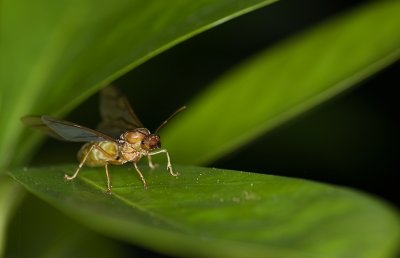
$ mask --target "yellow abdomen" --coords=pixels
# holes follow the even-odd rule
[[[91,167],[104,166],[106,161],[111,161],[117,159],[118,155],[118,146],[115,142],[103,141],[105,142],[91,143],[87,143],[82,146],[78,153],[78,160],[81,162],[87,154],[88,154],[85,164],[86,165]],[[95,144],[105,152],[108,154],[103,153],[102,151],[97,148],[92,148],[93,144],[94,146]],[[92,149],[89,154],[88,155],[89,150]]]

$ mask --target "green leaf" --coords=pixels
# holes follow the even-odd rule
[[[400,1],[369,1],[367,4],[323,23],[303,33],[279,43],[225,75],[187,105],[188,109],[166,128],[163,134],[163,142],[176,162],[187,164],[201,164],[208,163],[234,150],[292,118],[308,110],[351,87],[397,60],[400,56]]]
[[[181,174],[177,177],[173,177],[161,167],[152,171],[142,167],[149,188],[145,190],[133,167],[112,166],[110,169],[113,195],[106,194],[106,185],[104,169],[84,168],[77,179],[67,182],[63,180],[64,173],[73,173],[76,166],[65,165],[61,166],[13,170],[10,174],[31,192],[96,230],[167,254],[191,257],[376,257],[393,257],[398,248],[400,237],[400,222],[398,212],[384,203],[364,194],[343,188],[296,179],[234,171],[206,168],[182,166],[174,167]]]
[[[122,246],[115,241],[97,234],[74,221],[59,211],[47,204],[32,195],[28,195],[23,201],[13,216],[8,229],[6,251],[4,257],[8,257],[12,258],[19,257],[39,257],[46,258],[59,257],[57,258],[68,257],[95,257],[99,258],[116,257],[124,257]],[[14,183],[20,187],[15,181]]]
[[[15,209],[19,203],[22,198],[24,192],[22,188],[12,180],[10,178],[0,174],[0,256],[1,258],[4,251],[4,246],[6,238],[5,235],[6,235],[7,225],[9,220]]]
[[[0,12],[0,86],[0,122],[2,129],[0,136],[0,167],[8,165],[13,158],[17,164],[24,160],[32,148],[33,142],[32,136],[21,136],[23,128],[19,120],[21,116],[32,113],[62,114],[70,110],[98,89],[157,54],[192,36],[237,16],[273,2],[273,0],[212,0],[184,1],[177,0],[163,1],[145,1],[117,0],[112,2],[92,0],[84,1],[72,0],[61,0],[57,1],[47,0],[30,1],[20,0],[2,0]],[[20,152],[15,156],[17,145]]]

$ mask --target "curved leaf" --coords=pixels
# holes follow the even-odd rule
[[[16,207],[19,203],[23,196],[24,192],[22,188],[12,180],[4,175],[0,175],[0,256],[1,258],[4,251],[4,246],[6,238],[5,235],[6,235],[7,225],[11,215]]]
[[[55,257],[59,258],[68,257],[80,258],[89,257],[103,258],[116,257],[125,257],[123,247],[114,240],[101,236],[91,231],[79,224],[49,205],[40,200],[32,195],[28,195],[19,206],[10,222],[8,229],[6,251],[4,257],[8,257],[12,258],[19,257],[37,257],[50,258]],[[18,182],[13,182],[19,187]]]
[[[235,69],[219,80],[191,102],[187,104],[188,110],[167,127],[163,133],[163,142],[177,163],[192,164],[202,164],[210,162],[230,152],[290,119],[310,109],[354,85],[392,63],[400,57],[400,1],[372,1],[359,8],[326,22],[311,30],[289,39],[267,50],[246,63]]]
[[[180,166],[176,167],[181,176],[173,177],[162,168],[152,171],[142,168],[148,183],[149,189],[145,190],[133,167],[114,166],[110,168],[113,195],[105,194],[106,186],[104,169],[85,168],[76,180],[64,182],[63,177],[64,173],[73,173],[75,166],[66,166],[12,170],[11,175],[29,190],[40,197],[96,230],[119,238],[173,255],[205,257],[392,257],[397,250],[400,237],[400,223],[398,213],[385,204],[363,194],[339,187],[319,184],[304,180],[217,169]]]
[[[178,0],[162,1],[117,0],[112,2],[91,0],[87,1],[67,0],[54,1],[48,0],[31,1],[19,0],[2,0],[0,12],[0,86],[0,123],[2,127],[0,138],[0,166],[6,166],[12,158],[22,160],[32,145],[30,136],[24,137],[20,144],[16,143],[23,129],[18,118],[29,113],[61,114],[69,110],[102,86],[157,54],[198,33],[242,14],[270,3],[275,0],[216,0],[182,1]],[[24,154],[14,155],[14,151],[19,144]]]

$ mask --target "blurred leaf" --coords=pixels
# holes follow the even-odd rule
[[[0,256],[1,258],[4,251],[4,246],[6,238],[5,236],[7,228],[7,224],[12,214],[22,198],[24,192],[22,188],[12,180],[10,178],[0,174]]]
[[[96,257],[100,258],[115,257],[123,257],[123,250],[119,244],[112,240],[106,238],[94,233],[71,219],[52,207],[31,195],[28,195],[15,213],[9,226],[5,257],[15,258],[16,257],[33,257],[49,258],[56,257],[60,258],[65,257]]]
[[[289,39],[273,47],[232,71],[222,78],[187,105],[189,109],[167,127],[163,133],[163,142],[176,162],[187,164],[203,164],[214,160],[236,149],[275,127],[321,103],[356,84],[392,63],[400,57],[400,1],[370,1],[365,5],[339,16],[295,37]]]
[[[338,187],[303,180],[233,171],[206,168],[178,166],[176,170],[180,172],[180,177],[173,177],[161,168],[154,171],[142,168],[150,188],[144,190],[140,180],[132,167],[113,166],[110,171],[113,188],[113,195],[105,194],[106,185],[104,172],[102,168],[97,169],[85,168],[76,180],[64,183],[63,174],[74,172],[75,166],[64,166],[24,169],[12,171],[11,175],[31,192],[98,231],[172,255],[193,257],[392,257],[399,248],[398,243],[400,239],[400,220],[397,212],[385,204],[366,195]]]
[[[101,87],[152,57],[178,43],[194,35],[240,15],[270,3],[275,0],[212,0],[184,1],[177,0],[165,1],[143,1],[119,0],[111,2],[107,1],[49,0],[30,1],[20,0],[2,0],[0,12],[0,86],[0,122],[2,129],[0,136],[0,167],[10,164],[13,158],[17,164],[23,161],[31,150],[34,140],[31,135],[21,136],[22,126],[19,120],[21,116],[31,113],[63,114],[71,109]],[[15,154],[17,147],[20,153]]]

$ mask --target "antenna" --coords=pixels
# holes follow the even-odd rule
[[[164,121],[155,131],[154,134],[156,134],[159,130],[160,129],[173,117],[178,113],[184,110],[185,108],[186,110],[186,106],[183,106],[177,110]]]

